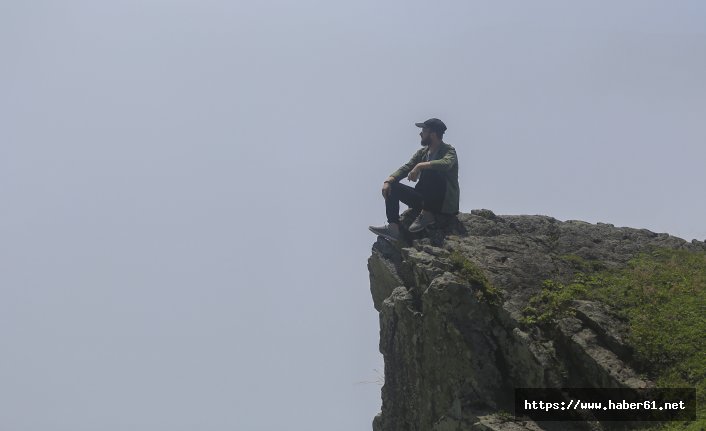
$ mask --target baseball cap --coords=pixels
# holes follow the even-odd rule
[[[416,126],[422,128],[428,128],[431,130],[436,131],[442,133],[446,131],[447,129],[446,125],[440,120],[436,118],[432,118],[427,120],[422,123],[415,123]]]

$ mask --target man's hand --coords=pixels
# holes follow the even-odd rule
[[[409,173],[408,178],[410,181],[415,182],[417,181],[420,175],[421,171],[421,164],[417,164]]]

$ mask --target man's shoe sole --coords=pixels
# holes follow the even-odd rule
[[[376,231],[369,227],[369,230],[375,234],[389,241],[395,242],[399,241],[399,238],[396,238],[388,234],[386,234]]]
[[[409,233],[415,233],[420,232],[424,230],[428,227],[433,225],[435,223],[430,223],[426,225],[425,225],[418,229],[412,230],[410,225]]]

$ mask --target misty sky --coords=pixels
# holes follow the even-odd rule
[[[36,1],[0,0],[0,198],[0,431],[183,431],[367,430],[380,407],[378,321],[370,296],[366,261],[375,238],[366,226],[385,222],[381,182],[419,147],[417,122],[437,116],[449,126],[444,140],[458,149],[462,211],[485,207],[499,214],[539,214],[667,232],[686,239],[706,240],[706,169],[706,3],[699,1],[462,1],[250,2],[215,0]]]

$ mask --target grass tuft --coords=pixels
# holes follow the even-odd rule
[[[576,299],[596,300],[610,305],[629,322],[630,335],[628,341],[634,349],[637,363],[641,364],[660,387],[697,387],[697,421],[690,423],[671,423],[659,426],[665,430],[706,430],[706,253],[667,249],[658,249],[652,252],[640,254],[629,262],[627,268],[612,271],[604,270],[589,274],[579,272],[569,284],[549,280],[545,281],[541,292],[531,299],[524,311],[523,323],[547,325],[573,312],[569,304]],[[581,269],[586,268],[582,262],[574,259]]]
[[[487,302],[493,305],[500,305],[502,302],[502,295],[500,291],[492,285],[480,268],[464,256],[459,251],[453,251],[449,257],[454,272],[466,281],[472,286],[477,289],[477,300]]]

